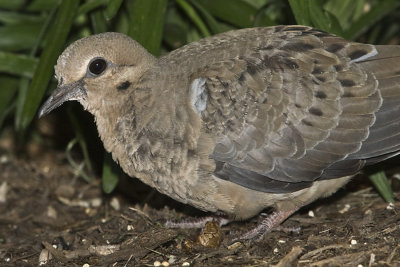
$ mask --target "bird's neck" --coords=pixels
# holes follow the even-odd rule
[[[175,103],[175,98],[173,94],[158,95],[154,97],[145,93],[142,94],[137,92],[124,98],[124,103],[121,103],[117,106],[99,110],[95,115],[98,131],[106,150],[112,153],[114,160],[118,162],[125,172],[131,176],[139,178],[144,182],[152,186],[158,187],[163,183],[154,184],[154,176],[167,178],[175,171],[173,162],[177,160],[180,153],[187,153],[197,145],[197,139],[193,141],[187,139],[188,131],[192,131],[187,112],[183,105]]]

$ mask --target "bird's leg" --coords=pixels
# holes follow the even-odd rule
[[[165,223],[165,227],[170,228],[204,228],[204,227],[207,222],[211,222],[213,221],[218,222],[220,226],[228,224],[231,220],[221,216],[207,216],[205,217],[199,218],[195,218],[184,220],[177,222],[168,221]]]
[[[298,209],[293,209],[295,210],[285,211],[275,211],[267,217],[256,227],[240,235],[240,237],[234,239],[233,241],[242,240],[261,240],[265,235],[266,234],[270,232],[275,228],[279,227],[281,223],[297,210]]]

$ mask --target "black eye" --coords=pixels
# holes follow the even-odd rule
[[[107,66],[107,62],[105,60],[101,58],[96,58],[98,59],[94,59],[91,63],[90,61],[88,69],[90,73],[97,76],[98,75],[102,74],[105,70]]]

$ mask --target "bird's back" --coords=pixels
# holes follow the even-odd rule
[[[399,149],[400,140],[396,135],[400,133],[399,84],[399,67],[398,58],[400,51],[398,46],[375,46],[350,42],[336,36],[304,26],[280,26],[276,27],[247,29],[225,33],[201,40],[174,51],[160,59],[161,63],[170,66],[175,75],[184,81],[181,95],[190,95],[191,88],[198,86],[203,94],[193,101],[206,99],[204,109],[192,106],[202,119],[204,135],[214,135],[216,144],[210,156],[216,163],[215,176],[255,190],[274,193],[290,192],[309,187],[315,180],[330,179],[356,174],[364,165],[395,155]]]

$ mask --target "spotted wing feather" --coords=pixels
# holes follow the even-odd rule
[[[355,174],[364,164],[364,160],[356,156],[369,134],[369,128],[375,123],[376,114],[383,102],[376,77],[373,72],[359,63],[377,54],[374,46],[348,42],[341,38],[305,27],[290,27],[277,27],[274,32],[252,34],[252,40],[247,41],[245,36],[236,37],[236,41],[230,44],[235,52],[235,46],[246,47],[246,53],[238,52],[218,62],[212,62],[198,72],[198,76],[206,79],[204,86],[208,92],[207,107],[201,114],[205,131],[217,135],[214,152],[209,156],[217,162],[216,176],[255,190],[278,193],[295,191],[308,186],[315,180],[340,177]]]

